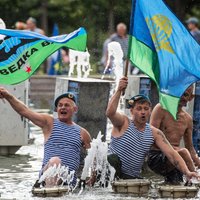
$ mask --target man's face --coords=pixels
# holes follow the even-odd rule
[[[71,99],[67,98],[63,98],[61,99],[60,99],[58,103],[57,108],[58,117],[60,121],[65,122],[71,120],[72,120],[73,115],[77,110],[77,108],[75,104]]]
[[[30,20],[28,20],[26,21],[27,29],[31,30],[35,30],[33,29],[37,26]]]
[[[148,102],[140,103],[138,102],[137,104],[137,101],[134,107],[130,109],[131,113],[133,116],[135,121],[136,121],[141,124],[146,124],[144,123],[148,122],[151,112],[151,108]]]
[[[122,25],[118,27],[117,30],[118,35],[122,37],[126,35],[126,27]]]
[[[190,87],[186,89],[186,90],[183,94],[180,99],[179,105],[180,107],[184,107],[187,106],[187,103],[192,100],[194,96],[193,95],[193,86],[190,86]]]
[[[189,30],[191,31],[192,30],[197,27],[196,26],[194,23],[188,23],[187,25]]]

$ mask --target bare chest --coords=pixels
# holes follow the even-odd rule
[[[167,119],[162,123],[160,128],[163,132],[170,143],[175,145],[179,145],[181,139],[184,135],[188,127],[187,122],[184,118],[179,118],[178,120],[170,119],[172,120]]]

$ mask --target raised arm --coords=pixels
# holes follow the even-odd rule
[[[121,94],[126,88],[128,83],[128,78],[126,77],[122,77],[124,78],[121,78],[117,89],[113,96],[111,98],[108,104],[108,106],[106,112],[107,117],[111,120],[112,124],[116,127],[120,127],[124,124],[125,118],[126,117],[118,112],[117,111],[118,106]]]
[[[2,99],[6,99],[10,104],[15,111],[22,116],[30,120],[36,125],[42,128],[46,128],[45,127],[48,123],[49,118],[52,118],[49,116],[44,114],[40,114],[33,111],[26,106],[23,102],[19,101],[16,97],[11,94],[4,88],[0,87],[0,98]]]
[[[191,116],[188,113],[188,121],[187,119],[188,124],[188,128],[187,128],[185,133],[184,136],[184,143],[186,148],[187,148],[191,155],[192,159],[197,167],[200,168],[200,160],[193,145],[192,136],[193,124]]]
[[[181,156],[179,155],[177,151],[173,149],[173,148],[167,140],[163,133],[158,129],[154,127],[152,127],[154,138],[156,144],[167,157],[172,164],[184,174],[189,178],[192,178],[193,176],[197,178],[199,178],[196,172],[190,172],[185,162]]]

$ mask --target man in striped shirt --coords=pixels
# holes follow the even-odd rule
[[[0,87],[0,99],[6,99],[17,113],[33,122],[37,126],[41,127],[44,137],[44,155],[40,176],[50,167],[56,165],[63,165],[69,168],[69,171],[75,171],[75,175],[73,180],[71,184],[75,186],[76,180],[76,173],[79,167],[80,159],[81,147],[90,148],[90,143],[91,139],[90,135],[87,130],[81,127],[74,122],[72,118],[77,109],[75,96],[71,93],[68,92],[57,97],[55,101],[55,110],[58,114],[58,118],[54,118],[48,114],[39,113],[35,112],[27,107],[24,103],[20,101],[6,90],[5,88]],[[49,184],[56,185],[60,183],[56,181],[57,177],[56,176],[54,181],[50,183],[48,179],[45,180],[45,185]],[[39,186],[38,184],[35,184],[35,188]]]
[[[107,117],[112,121],[113,127],[111,135],[111,140],[109,148],[109,153],[108,160],[112,166],[116,169],[116,174],[118,178],[129,179],[136,178],[140,178],[141,169],[145,158],[154,142],[166,156],[172,164],[190,179],[192,177],[198,177],[197,173],[193,171],[193,172],[190,171],[182,158],[173,148],[169,143],[162,132],[162,131],[147,123],[149,119],[151,112],[151,103],[148,97],[141,95],[137,95],[131,98],[128,103],[130,108],[130,112],[132,116],[131,120],[125,115],[118,112],[117,109],[121,94],[126,88],[128,83],[128,78],[124,77],[120,79],[118,87],[116,91],[109,101],[106,113]]]

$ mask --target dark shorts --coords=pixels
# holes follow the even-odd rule
[[[115,173],[115,178],[120,179],[118,178],[123,179],[135,179],[137,178],[142,179],[142,177],[136,176],[138,177],[134,176],[135,177],[122,173],[121,168],[121,161],[119,157],[115,154],[111,154],[107,156],[108,161],[111,166],[115,168],[116,172]]]
[[[175,183],[182,182],[183,180],[183,174],[171,164],[167,157],[160,151],[158,150],[151,150],[148,155],[148,158],[147,163],[150,169],[156,173],[165,177],[165,181],[171,183]]]

